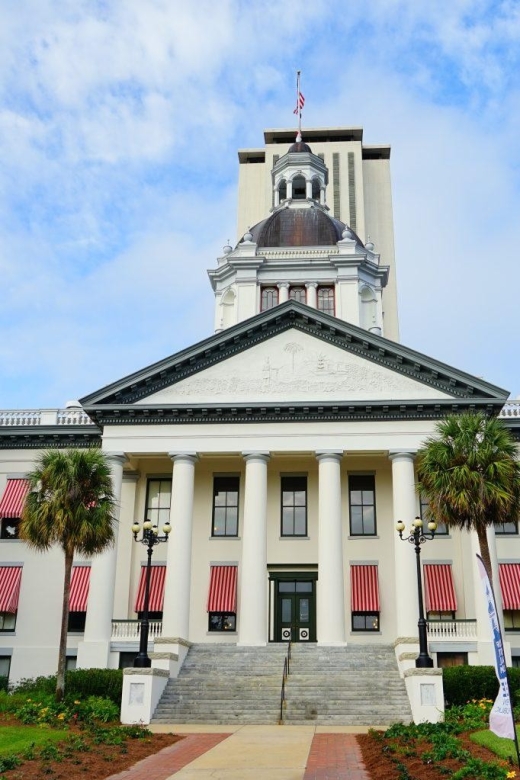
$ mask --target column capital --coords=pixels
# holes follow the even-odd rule
[[[343,456],[344,452],[343,450],[320,450],[315,452],[316,459],[320,462],[322,460],[334,460],[340,462]]]
[[[179,452],[171,451],[167,454],[174,463],[182,461],[191,463],[195,463],[199,460],[197,452]]]
[[[277,284],[278,289],[285,288],[283,289],[288,289],[290,285],[289,286],[289,282],[281,282]]]
[[[405,449],[397,449],[393,450],[389,450],[388,456],[391,461],[398,460],[409,460],[414,461],[417,454],[417,450]]]
[[[268,463],[271,457],[269,451],[245,451],[241,453],[243,457],[246,462],[253,460],[259,460],[265,463]]]
[[[307,289],[312,288],[316,288],[318,287],[318,283],[316,282],[308,282],[304,284]]]
[[[127,455],[123,452],[110,452],[104,451],[106,458],[110,461],[116,464],[124,465],[127,460]]]

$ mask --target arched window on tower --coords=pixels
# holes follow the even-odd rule
[[[292,197],[294,200],[299,199],[306,199],[306,183],[305,179],[303,175],[296,175],[292,181]]]
[[[306,290],[305,286],[291,286],[289,290],[289,299],[294,300],[300,303],[306,303]]]
[[[334,297],[334,287],[330,286],[319,286],[317,292],[317,298],[318,310],[330,315],[334,316],[335,312]]]
[[[271,286],[269,287],[263,287],[261,291],[261,302],[260,311],[266,311],[278,305],[279,299],[279,292],[277,287]]]
[[[320,200],[320,182],[317,176],[312,179],[312,199],[318,201]]]
[[[224,329],[234,324],[235,320],[235,314],[234,310],[235,302],[235,294],[232,289],[228,289],[222,297],[221,301],[222,309],[221,307],[222,315],[221,322]]]
[[[281,202],[287,198],[287,183],[285,179],[282,179],[279,184],[278,190],[279,194],[279,202]]]

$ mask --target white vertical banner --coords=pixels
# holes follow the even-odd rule
[[[495,671],[500,686],[498,695],[490,713],[489,722],[491,731],[500,737],[516,740],[513,716],[502,636],[492,587],[481,557],[477,555],[477,562],[486,600],[486,605],[492,633],[495,656]]]

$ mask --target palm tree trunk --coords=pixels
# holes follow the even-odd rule
[[[57,676],[56,695],[56,699],[59,703],[64,698],[65,686],[66,649],[67,643],[67,636],[69,609],[70,588],[73,559],[73,553],[65,552],[65,567],[63,592],[62,615]]]
[[[483,563],[493,589],[494,590],[490,552],[487,538],[486,527],[479,524],[476,529],[479,542],[480,551]]]

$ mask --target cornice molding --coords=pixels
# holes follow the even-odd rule
[[[102,433],[100,429],[93,427],[89,429],[84,426],[57,426],[19,427],[0,428],[0,449],[10,449],[85,448],[101,446]]]

